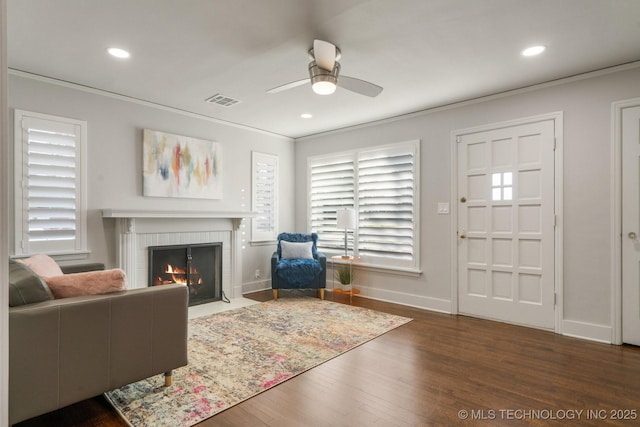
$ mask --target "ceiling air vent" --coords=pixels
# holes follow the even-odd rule
[[[224,95],[218,93],[210,97],[205,100],[206,102],[221,105],[227,107],[229,107],[240,102],[240,101]]]

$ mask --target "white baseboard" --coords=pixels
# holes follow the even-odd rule
[[[612,337],[613,329],[609,326],[600,325],[571,320],[561,320],[561,334],[564,335],[587,340],[609,344],[613,343]]]
[[[262,290],[271,289],[271,279],[261,280],[250,282],[244,283],[239,286],[240,290],[236,295],[240,296],[247,293],[257,292]]]
[[[451,302],[448,300],[422,296],[386,290],[357,286],[361,292],[358,296],[377,300],[387,302],[449,314],[451,313]],[[271,289],[271,280],[261,280],[259,281],[249,282],[241,284],[241,293],[235,295],[239,295]],[[328,285],[325,291],[332,292],[332,288]]]
[[[451,301],[449,300],[398,292],[360,286],[356,286],[361,290],[360,296],[381,301],[399,304],[412,307],[449,314],[451,313]]]

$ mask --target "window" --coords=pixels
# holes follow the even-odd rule
[[[336,229],[336,210],[352,206],[357,212],[357,229],[349,232],[349,250],[362,258],[362,262],[374,265],[416,269],[418,262],[418,233],[416,220],[419,216],[418,182],[419,142],[414,141],[369,150],[312,158],[309,162],[310,203],[309,218],[311,230],[319,235],[318,247],[329,254],[337,254],[344,251],[344,229]]]
[[[25,255],[41,252],[52,254],[62,254],[78,252],[86,252],[86,200],[84,191],[85,173],[86,122],[18,110],[15,110],[15,254]]]
[[[506,172],[502,173],[492,173],[492,201],[508,201],[512,200],[513,194],[512,172]]]
[[[252,210],[258,214],[252,221],[252,241],[256,242],[263,241],[273,241],[277,239],[277,199],[278,177],[278,160],[277,156],[255,152],[252,152],[252,168],[253,172],[252,193]]]

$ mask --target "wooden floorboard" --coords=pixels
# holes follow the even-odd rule
[[[614,346],[565,337],[550,332],[462,316],[452,316],[354,296],[353,305],[413,318],[413,321],[200,423],[201,427],[226,426],[268,426],[272,427],[303,426],[365,426],[532,425],[640,425],[640,348],[631,346]],[[18,427],[79,426],[109,427],[126,425],[103,397],[98,397],[22,423]],[[246,296],[259,301],[272,300],[271,290],[251,294]],[[349,304],[349,297],[327,294],[327,299]],[[287,298],[288,292],[281,292],[281,298]]]

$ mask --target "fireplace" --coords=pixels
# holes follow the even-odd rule
[[[158,286],[173,283],[180,283],[189,287],[189,306],[222,300],[222,242],[217,243],[187,244],[156,246],[148,247],[149,257],[148,269],[149,273],[149,286]]]

